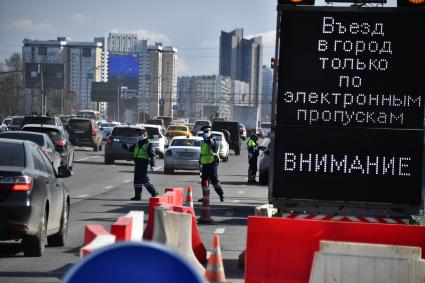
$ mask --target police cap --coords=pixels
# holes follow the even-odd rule
[[[206,126],[204,126],[199,130],[205,132],[207,131],[211,131],[212,129],[212,127],[208,125]]]

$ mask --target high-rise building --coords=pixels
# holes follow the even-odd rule
[[[258,115],[261,110],[260,106],[261,104],[262,82],[263,81],[262,74],[263,47],[261,36],[250,39],[243,39],[243,29],[236,29],[230,32],[221,31],[220,44],[219,75],[228,76],[232,79],[249,83],[250,87],[250,93],[251,97],[249,99],[257,107]]]
[[[26,110],[31,112],[36,111],[41,113],[41,98],[44,97],[44,109],[48,109],[51,112],[62,113],[67,113],[89,108],[95,109],[95,105],[91,102],[90,95],[91,81],[106,81],[105,72],[105,68],[107,60],[107,54],[100,39],[96,39],[92,42],[73,42],[69,37],[59,37],[55,40],[33,40],[25,39],[23,42],[22,52],[23,64],[27,70],[38,70],[26,74],[25,85],[25,91],[27,99],[31,108]],[[40,91],[41,87],[41,81],[43,81],[44,96],[42,96]],[[43,80],[40,79],[43,74]]]
[[[265,65],[263,65],[263,84],[262,99],[261,108],[262,106],[261,115],[261,121],[267,121],[267,122],[271,121],[271,114],[272,96],[273,74],[273,73],[272,69],[271,69]]]
[[[162,85],[161,92],[161,97],[164,101],[163,111],[161,108],[161,115],[169,116],[173,117],[175,112],[177,91],[177,49],[173,47],[164,47],[162,50],[162,74],[161,81]]]
[[[180,113],[184,114],[184,118],[190,118],[194,120],[201,119],[210,119],[213,117],[219,117],[228,120],[232,120],[233,116],[234,94],[235,93],[234,86],[239,85],[239,89],[242,93],[244,88],[248,92],[248,86],[245,82],[241,84],[246,86],[244,87],[237,83],[229,77],[217,75],[212,75],[210,76],[201,76],[179,77],[178,82],[178,95],[177,100]]]
[[[107,41],[107,48],[108,52],[115,53],[133,53],[139,51],[138,41],[137,34],[112,33],[109,33]]]

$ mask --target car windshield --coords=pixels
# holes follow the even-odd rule
[[[0,142],[0,166],[10,166],[25,167],[25,162],[24,145],[22,144],[16,144]]]
[[[12,120],[13,119],[4,119],[2,123],[6,125],[10,125]]]
[[[119,128],[115,127],[111,134],[112,136],[129,137],[137,137],[139,132],[141,131],[140,129],[132,128],[128,128],[122,127],[124,128]]]
[[[167,129],[170,131],[187,131],[187,127],[181,126],[171,126]]]
[[[188,146],[200,147],[201,145],[201,140],[189,139],[176,139],[174,140],[173,140],[171,145],[174,146]]]
[[[14,139],[17,140],[26,140],[31,141],[42,147],[44,146],[44,140],[43,136],[38,134],[34,134],[18,132],[5,132],[0,134],[0,138]]]
[[[71,119],[68,123],[68,127],[71,129],[90,129],[90,120],[84,120]]]
[[[19,118],[13,118],[11,124],[12,125],[21,125],[21,124],[23,120],[23,118],[21,117]]]
[[[51,117],[31,116],[29,117],[24,117],[22,123],[22,125],[31,124],[42,124],[51,125],[55,125],[55,119],[52,117]]]
[[[25,127],[21,130],[23,131],[27,131],[43,133],[47,134],[52,141],[54,141],[61,138],[61,134],[59,130],[50,128],[40,127]]]
[[[155,137],[153,136],[158,136],[160,135],[159,130],[158,128],[152,127],[145,127],[146,131],[147,129],[148,137],[149,139],[153,139]]]

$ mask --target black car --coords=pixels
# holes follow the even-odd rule
[[[24,116],[13,116],[12,119],[11,123],[8,125],[7,129],[10,131],[19,131],[21,127],[21,126]]]
[[[92,147],[95,152],[102,150],[103,142],[103,135],[98,126],[95,120],[90,118],[71,118],[68,122],[66,128],[69,133],[71,143],[75,146]]]
[[[41,256],[47,243],[51,246],[63,246],[66,240],[69,220],[70,197],[68,191],[60,178],[71,176],[71,171],[63,170],[61,175],[56,175],[49,161],[36,144],[28,141],[0,139],[0,241],[6,241],[22,239],[23,252],[25,256]]]
[[[60,171],[64,168],[72,170],[73,166],[74,156],[74,149],[72,145],[69,140],[69,136],[66,130],[63,129],[63,127],[52,125],[33,124],[30,124],[23,126],[22,131],[34,132],[43,133],[47,134],[55,146],[55,148],[59,153],[61,157],[61,164]]]
[[[234,150],[235,154],[236,155],[240,155],[241,146],[240,133],[240,127],[238,122],[224,121],[213,121],[212,126],[212,130],[215,131],[221,131],[226,130],[230,133],[230,137],[228,141],[230,149]]]
[[[30,124],[34,124],[53,125],[63,127],[63,124],[61,119],[57,116],[42,116],[33,115],[29,116],[24,116],[22,121],[21,124],[21,128],[25,125]]]
[[[26,140],[31,141],[37,144],[43,152],[48,158],[56,172],[59,172],[61,165],[61,158],[60,154],[56,149],[48,135],[41,133],[32,132],[16,131],[9,131],[0,133],[0,138],[3,138],[19,140]]]

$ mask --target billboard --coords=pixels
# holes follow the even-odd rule
[[[396,8],[360,8],[280,7],[281,18],[279,38],[280,42],[276,107],[275,151],[273,163],[273,176],[271,192],[273,198],[321,201],[341,201],[345,204],[362,202],[413,207],[418,210],[422,205],[423,191],[422,173],[423,169],[425,76],[425,11]]]
[[[138,59],[137,55],[128,55],[114,54],[110,54],[108,64],[108,75],[109,79],[115,79],[119,78],[123,79],[130,78],[136,78],[137,80],[139,70],[139,66]]]
[[[43,73],[44,89],[64,89],[64,64],[40,63],[25,63],[25,88],[41,88],[41,72]]]

